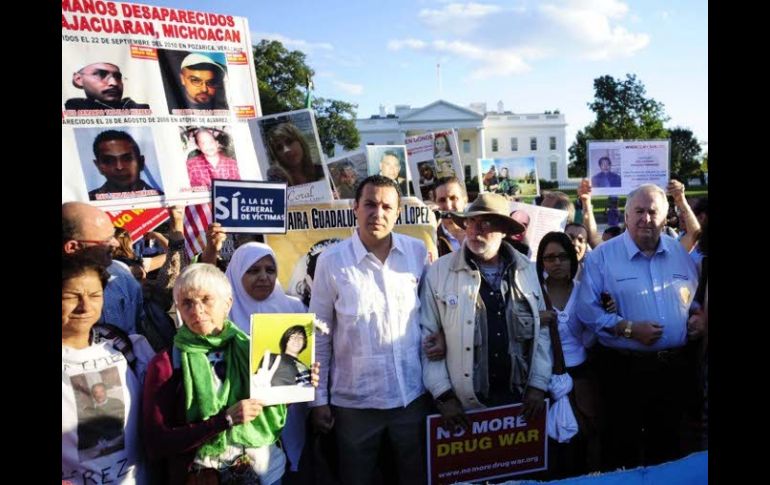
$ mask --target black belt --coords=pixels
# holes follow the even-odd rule
[[[684,355],[685,351],[685,347],[680,347],[656,351],[640,351],[617,348],[605,347],[611,351],[624,356],[638,359],[655,360],[666,363],[677,357]]]

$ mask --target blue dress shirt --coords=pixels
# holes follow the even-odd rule
[[[697,269],[690,256],[676,240],[666,235],[661,235],[657,249],[651,257],[647,257],[637,246],[626,231],[619,237],[614,238],[600,245],[585,257],[576,315],[597,334],[600,343],[605,346],[643,351],[655,351],[684,346],[687,340],[687,322],[698,282]],[[663,326],[663,336],[652,345],[646,345],[634,339],[613,336],[612,329],[622,319],[633,321],[650,320]],[[602,309],[600,296],[601,292],[608,292],[616,302],[617,314],[607,313]]]

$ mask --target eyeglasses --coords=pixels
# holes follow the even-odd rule
[[[114,236],[110,236],[109,238],[101,241],[95,240],[77,240],[75,241],[81,244],[89,244],[107,246],[111,246],[113,243],[113,241],[117,242]]]
[[[97,77],[101,80],[106,80],[111,77],[117,82],[123,82],[123,76],[121,72],[117,71],[111,71],[103,69],[97,69],[92,72],[86,73],[81,72],[81,74],[89,75],[90,76]]]
[[[206,89],[218,89],[222,87],[222,84],[220,80],[207,80],[205,81],[197,77],[193,76],[188,76],[187,79],[192,85],[196,87],[200,87],[205,85]]]
[[[472,226],[476,227],[477,230],[482,233],[486,233],[497,230],[496,224],[492,221],[488,219],[484,219],[466,218],[465,221],[465,228],[467,229]]]
[[[543,256],[542,259],[545,262],[550,263],[554,263],[558,261],[561,262],[566,262],[570,260],[570,259],[567,253],[563,253],[552,255]]]

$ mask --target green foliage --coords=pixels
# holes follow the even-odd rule
[[[263,116],[306,108],[305,104],[307,84],[314,74],[313,69],[307,65],[305,54],[299,51],[289,51],[278,41],[262,40],[253,47],[254,60]],[[347,150],[353,150],[360,145],[360,136],[355,126],[356,104],[331,99],[315,98],[312,103],[323,152],[328,156],[333,156],[335,144],[340,144]]]
[[[267,115],[304,108],[305,90],[308,79],[312,78],[314,72],[305,62],[306,58],[305,54],[299,51],[289,51],[278,41],[261,40],[259,44],[253,46],[254,61],[263,115]]]
[[[689,129],[678,127],[670,130],[671,170],[672,176],[677,175],[679,180],[685,181],[693,177],[698,177],[702,174],[701,166],[698,160],[701,150],[700,144],[697,139]]]
[[[587,156],[586,151],[586,140],[637,139],[659,139],[669,137],[664,124],[669,118],[665,113],[663,104],[650,98],[646,98],[646,91],[642,83],[632,74],[627,74],[625,80],[615,79],[611,76],[605,75],[594,80],[595,99],[588,105],[596,115],[595,121],[578,131],[575,142],[569,147],[570,161],[570,175],[585,176]]]
[[[333,156],[335,144],[340,144],[348,151],[356,149],[360,143],[360,135],[354,123],[357,105],[343,101],[320,98],[314,98],[312,106],[316,116],[316,122],[323,151],[328,157]]]

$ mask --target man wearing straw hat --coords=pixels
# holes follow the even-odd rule
[[[432,361],[423,355],[423,381],[433,396],[447,425],[467,427],[468,423],[464,410],[524,402],[524,416],[529,419],[542,411],[552,369],[551,343],[547,327],[541,328],[539,314],[545,307],[534,265],[504,240],[505,236],[524,232],[524,227],[509,216],[510,204],[501,194],[483,193],[461,213],[453,213],[453,217],[467,233],[461,249],[439,258],[429,269],[421,290],[421,322],[423,337],[442,330],[446,341],[446,356],[444,360]]]

